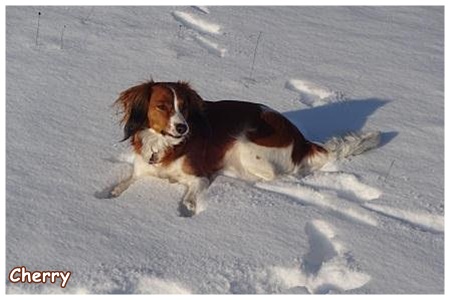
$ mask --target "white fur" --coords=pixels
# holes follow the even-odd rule
[[[189,127],[182,113],[180,112],[179,107],[179,102],[176,93],[174,89],[170,88],[172,90],[174,99],[173,100],[174,104],[173,102],[175,112],[170,118],[169,124],[170,124],[168,131],[168,133],[174,136],[178,136],[180,135],[176,130],[176,125],[178,124],[182,124],[186,125],[188,129],[183,135],[187,134],[189,130]]]
[[[167,179],[173,182],[177,182],[185,185],[187,189],[179,206],[183,208],[183,214],[189,216],[195,214],[197,211],[197,199],[209,185],[209,180],[204,177],[200,177],[188,174],[183,169],[183,164],[185,159],[184,155],[168,165],[162,165],[161,163],[149,164],[147,160],[141,155],[137,154],[135,155],[133,172],[131,176],[117,184],[111,192],[110,195],[113,197],[117,197],[122,193],[133,183],[137,180],[145,176],[152,176]]]
[[[160,150],[164,152],[167,148],[179,143],[183,139],[175,139],[168,136],[164,136],[155,132],[151,129],[139,133],[142,134],[142,141],[143,145],[141,149],[141,154],[136,154],[134,161],[134,166],[133,177],[137,178],[148,175],[168,179],[172,181],[176,181],[188,185],[192,181],[196,181],[192,177],[196,177],[194,176],[186,174],[183,170],[183,165],[185,156],[182,156],[176,160],[167,165],[163,166],[162,163],[158,162],[150,164],[149,161],[149,157],[155,153],[160,153]]]
[[[333,137],[322,146],[328,151],[326,153],[318,152],[311,156],[306,157],[302,162],[299,167],[298,173],[302,174],[306,174],[322,168],[325,164],[354,155],[358,155],[364,152],[377,147],[380,142],[380,132],[368,132],[364,133],[349,133],[346,135],[339,137]]]
[[[317,152],[313,155],[311,155],[304,158],[301,163],[298,167],[296,171],[296,173],[300,174],[301,175],[305,175],[321,168],[330,161],[330,157],[329,153],[325,152]]]
[[[260,180],[273,180],[277,175],[295,172],[296,168],[291,158],[293,144],[283,148],[274,148],[266,147],[255,144],[243,137],[240,137],[235,143],[231,149],[227,153],[224,160],[224,164],[223,173],[229,175],[251,181]]]
[[[169,127],[167,131],[170,135],[164,135],[155,131],[151,127],[138,133],[140,140],[141,138],[142,146],[141,153],[145,161],[149,162],[154,155],[162,155],[165,151],[167,149],[181,143],[186,136],[189,130],[189,127],[183,115],[179,109],[179,102],[175,91],[171,88],[173,95],[174,103],[173,103],[175,112],[170,118],[169,123]],[[180,135],[176,130],[176,124],[183,124],[188,126],[188,130],[182,136],[178,137]]]
[[[166,150],[182,142],[190,127],[180,138],[175,138],[180,135],[176,130],[176,125],[181,124],[188,125],[183,115],[179,109],[179,102],[175,91],[171,88],[173,94],[174,108],[175,112],[170,118],[169,123],[168,134],[164,135],[155,131],[151,127],[138,133],[139,138],[142,143],[141,154],[135,154],[133,174],[128,178],[119,183],[111,192],[111,196],[116,197],[122,193],[135,181],[144,176],[152,176],[169,179],[171,181],[178,182],[186,186],[187,190],[181,204],[184,205],[187,214],[194,214],[196,209],[196,198],[202,191],[208,187],[209,183],[208,179],[187,174],[183,169],[185,155],[167,165],[162,165],[159,160]]]
[[[283,174],[306,173],[320,168],[329,161],[346,157],[350,155],[356,155],[373,148],[379,144],[380,138],[380,132],[361,134],[351,134],[338,138],[333,138],[324,145],[328,153],[317,152],[314,156],[306,157],[299,165],[295,165],[292,160],[293,144],[283,148],[266,147],[255,144],[243,137],[239,137],[233,146],[225,155],[222,173],[251,181],[264,180],[272,180],[278,175]],[[183,139],[176,139],[156,133],[152,128],[139,133],[143,144],[140,154],[135,155],[133,175],[120,183],[111,191],[111,196],[117,197],[135,181],[143,176],[154,176],[181,183],[186,186],[187,190],[180,205],[183,209],[183,213],[189,216],[195,214],[197,210],[197,197],[211,184],[207,178],[187,174],[183,169],[184,161],[187,157],[183,156],[165,166],[158,162],[150,164],[149,160],[153,154],[163,153],[165,149],[179,143]]]
[[[222,173],[252,181],[259,180],[272,180],[277,176],[281,174],[299,174],[303,175],[319,169],[329,162],[347,157],[351,155],[358,155],[368,150],[375,148],[380,142],[380,132],[359,133],[360,134],[352,133],[348,134],[342,137],[334,137],[323,145],[328,152],[318,152],[314,155],[305,157],[299,165],[295,165],[292,160],[293,144],[283,148],[273,148],[261,146],[253,143],[242,137],[238,138],[234,146],[227,152],[224,162],[224,167]]]
[[[326,142],[324,146],[330,153],[330,160],[336,160],[344,158],[353,155],[358,155],[364,152],[374,148],[378,146],[380,142],[380,132],[368,132],[364,133],[350,133],[344,136],[340,137],[335,137]]]
[[[142,156],[145,161],[149,162],[154,155],[162,155],[165,151],[165,150],[182,142],[188,131],[178,138],[175,138],[180,135],[176,130],[176,124],[183,124],[188,125],[183,115],[179,109],[179,102],[175,91],[171,87],[174,97],[173,103],[175,112],[170,118],[169,123],[169,127],[167,131],[170,135],[164,135],[155,131],[151,128],[146,129],[141,131],[138,135],[141,140],[142,144],[142,150],[141,148]]]
[[[175,138],[168,135],[163,135],[157,132],[151,128],[141,131],[138,135],[141,140],[142,144],[141,153],[146,162],[149,162],[153,155],[161,155],[169,148],[178,144],[184,140],[181,138]]]

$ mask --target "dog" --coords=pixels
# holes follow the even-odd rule
[[[187,82],[156,82],[152,80],[132,87],[122,92],[114,104],[120,107],[123,115],[121,122],[124,127],[124,141],[129,140],[135,155],[132,175],[119,183],[111,190],[110,197],[117,197],[139,178],[150,175],[162,178],[185,185],[187,189],[179,205],[180,216],[193,216],[197,209],[197,199],[207,188],[217,175],[227,173],[249,181],[270,181],[280,175],[295,174],[305,175],[319,169],[328,162],[364,152],[377,146],[380,140],[380,132],[373,132],[347,135],[333,138],[323,145],[309,141],[303,135],[288,119],[278,112],[262,104],[239,101],[205,101],[199,95]]]

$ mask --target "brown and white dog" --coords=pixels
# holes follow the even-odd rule
[[[205,101],[185,82],[159,82],[149,81],[122,92],[115,103],[122,108],[125,140],[130,139],[135,153],[133,174],[112,189],[110,196],[117,197],[136,180],[147,175],[168,179],[172,182],[178,182],[187,186],[187,191],[179,205],[181,215],[190,216],[196,213],[197,198],[209,185],[212,180],[220,173],[231,173],[246,180],[273,180],[277,175],[290,174],[305,174],[320,168],[329,161],[361,153],[378,145],[380,136],[378,132],[359,134],[350,134],[340,138],[333,138],[322,146],[308,141],[296,127],[281,114],[262,104],[238,101]]]

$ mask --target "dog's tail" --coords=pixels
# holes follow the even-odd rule
[[[329,159],[332,160],[337,160],[351,156],[358,155],[366,151],[376,148],[380,142],[380,138],[381,134],[377,131],[378,132],[353,133],[349,133],[343,136],[339,137],[334,137],[329,140],[324,144],[324,148],[328,151]]]
[[[305,161],[301,164],[309,171],[320,169],[326,163],[342,159],[347,157],[361,154],[366,151],[376,148],[379,145],[381,133],[377,131],[378,132],[351,133],[338,137],[333,137],[322,145],[311,143],[311,147]]]

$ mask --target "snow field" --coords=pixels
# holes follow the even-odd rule
[[[212,23],[201,19],[198,15],[195,15],[178,11],[171,13],[175,19],[190,30],[190,35],[201,47],[205,48],[208,52],[213,54],[219,57],[224,57],[227,49],[221,46],[217,43],[208,39],[201,34],[208,34],[212,35],[219,34],[221,27],[217,24]],[[199,6],[194,6],[197,10],[205,14],[209,14],[209,10],[205,7]]]
[[[216,34],[220,33],[220,26],[216,24],[203,20],[197,16],[187,13],[178,11],[174,11],[176,12],[173,12],[173,17],[187,27],[188,27],[201,33],[210,34]]]
[[[444,289],[443,103],[443,8],[323,7],[197,7],[7,7],[6,12],[6,155],[6,274],[13,266],[26,265],[28,269],[65,269],[74,273],[65,290],[49,285],[7,285],[7,293],[388,293],[442,293]],[[322,142],[349,131],[382,130],[381,147],[359,156],[337,162],[307,177],[284,177],[271,182],[250,183],[220,175],[205,194],[200,214],[190,219],[179,218],[175,209],[184,192],[183,186],[152,178],[139,181],[117,199],[102,200],[102,190],[128,174],[132,157],[127,146],[119,143],[122,133],[111,105],[120,91],[150,77],[162,81],[189,80],[202,97],[209,100],[234,99],[261,102],[283,113],[311,140]],[[38,10],[42,12],[39,42],[35,46],[36,18]],[[249,76],[257,37],[262,32],[252,76]],[[61,50],[61,31],[65,24],[64,46]]]
[[[295,79],[291,79],[286,82],[285,87],[288,89],[298,93],[300,97],[299,101],[306,105],[311,107],[325,105],[337,101],[343,100],[344,95],[340,92],[335,92],[328,89],[317,84],[303,80]]]

